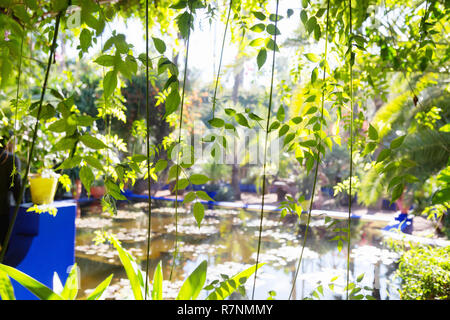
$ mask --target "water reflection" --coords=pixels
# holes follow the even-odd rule
[[[152,240],[149,271],[152,275],[158,262],[162,259],[164,282],[164,299],[174,299],[183,280],[203,259],[208,261],[207,283],[221,279],[221,274],[233,275],[255,264],[259,225],[259,213],[240,210],[219,209],[205,210],[205,217],[199,229],[189,207],[178,209],[178,237],[179,253],[176,259],[172,281],[167,281],[173,261],[173,250],[175,242],[175,210],[164,202],[165,206],[152,208]],[[110,244],[94,245],[92,240],[96,229],[113,232],[144,268],[146,264],[147,234],[147,203],[122,204],[116,216],[104,215],[98,203],[83,208],[81,219],[77,219],[76,258],[81,270],[81,290],[85,296],[108,275],[114,273],[113,282],[103,298],[112,299],[133,299],[132,293],[117,254]],[[299,224],[292,217],[281,221],[277,213],[267,213],[264,217],[260,261],[267,263],[258,272],[255,299],[266,299],[270,290],[276,291],[275,299],[288,299],[293,281],[305,230],[304,222]],[[340,252],[334,239],[337,233],[327,228],[323,218],[314,218],[309,230],[300,270],[293,293],[294,300],[309,297],[319,283],[324,287],[322,299],[338,299],[345,298],[344,292],[347,263],[346,244]],[[398,299],[393,274],[398,256],[382,245],[381,234],[369,223],[352,223],[352,242],[350,270],[352,280],[364,273],[361,285],[368,287],[362,291],[379,299]],[[252,290],[253,278],[249,278],[246,286],[248,293]],[[233,294],[232,299],[244,298],[237,294]],[[207,296],[203,292],[199,299]]]

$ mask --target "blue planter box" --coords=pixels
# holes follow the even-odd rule
[[[33,205],[29,203],[21,205],[11,237],[8,250],[4,259],[4,264],[11,266],[34,278],[40,282],[51,288],[53,287],[53,276],[55,271],[57,273],[63,285],[64,285],[71,267],[75,262],[75,236],[76,230],[75,226],[76,208],[76,203],[72,201],[56,201],[51,205],[57,208],[58,211],[55,217],[47,213],[25,212]],[[17,300],[36,300],[38,298],[14,280],[12,280],[15,295]]]

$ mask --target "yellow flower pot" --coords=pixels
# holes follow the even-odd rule
[[[54,200],[55,195],[58,182],[58,177],[43,177],[39,174],[31,174],[29,177],[31,196],[33,204],[40,205],[47,204],[51,204]]]

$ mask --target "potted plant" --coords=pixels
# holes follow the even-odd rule
[[[91,185],[90,189],[90,193],[93,198],[98,199],[102,198],[105,193],[105,189],[104,180],[102,179],[95,179]]]
[[[46,204],[50,204],[53,202],[57,187],[60,175],[56,173],[50,169],[44,169],[37,173],[33,173],[29,174],[28,178],[30,187],[31,197],[33,204],[41,205]]]

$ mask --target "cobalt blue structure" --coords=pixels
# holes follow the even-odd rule
[[[12,233],[8,250],[4,259],[4,264],[11,266],[34,278],[48,287],[53,288],[53,276],[55,271],[58,275],[63,285],[68,277],[68,273],[75,262],[75,232],[76,202],[68,200],[66,201],[55,201],[51,206],[57,208],[57,213],[55,217],[47,213],[26,212],[32,205],[31,203],[21,204],[16,221]],[[15,295],[17,300],[37,300],[38,298],[17,282],[12,280]]]
[[[382,229],[386,231],[395,230],[399,230],[404,233],[408,234],[412,234],[413,228],[413,221],[412,217],[408,217],[408,213],[401,213],[394,219],[399,222],[398,223],[392,224],[387,226]]]

